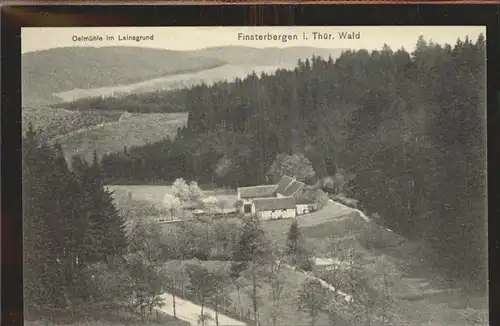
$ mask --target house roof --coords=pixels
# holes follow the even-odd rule
[[[278,184],[276,189],[276,193],[283,194],[285,190],[294,180],[294,179],[286,175],[282,177]]]
[[[301,182],[294,179],[285,189],[281,194],[285,196],[291,196],[293,195],[305,185],[305,184]]]
[[[274,195],[274,190],[276,189],[277,185],[259,185],[261,186],[243,187],[237,189],[239,193],[241,198],[255,198],[270,197]]]
[[[281,209],[295,209],[296,207],[295,201],[293,197],[282,197],[280,198],[267,198],[257,199],[253,201],[256,211],[261,211]]]
[[[311,205],[315,203],[313,199],[312,199],[307,196],[297,196],[297,197],[295,201],[297,205]]]

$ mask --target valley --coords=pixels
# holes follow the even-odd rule
[[[488,319],[487,273],[485,240],[485,148],[476,136],[486,126],[483,111],[466,109],[482,105],[485,43],[483,36],[450,46],[435,44],[419,36],[413,53],[383,45],[380,49],[347,50],[292,46],[259,48],[229,45],[182,51],[136,47],[56,48],[23,54],[23,190],[26,194],[23,200],[26,312],[31,325],[134,325],[225,326],[234,325],[487,325]],[[27,133],[31,124],[39,133]]]

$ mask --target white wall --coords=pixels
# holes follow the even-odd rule
[[[296,217],[296,209],[289,209],[283,210],[279,209],[274,211],[270,211],[272,210],[267,211],[263,211],[257,212],[257,215],[262,219],[268,220],[272,219],[287,218],[292,218]]]
[[[306,214],[310,213],[311,211],[310,205],[306,205],[298,204],[300,205],[296,205],[297,214],[299,215]]]

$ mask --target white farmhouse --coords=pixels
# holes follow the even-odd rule
[[[264,185],[248,187],[241,187],[237,189],[238,200],[242,200],[241,212],[247,214],[254,214],[260,211],[266,213],[258,213],[265,219],[268,215],[271,218],[287,218],[309,213],[315,209],[315,202],[314,202],[311,189],[303,183],[295,179],[288,176],[284,176],[277,185]],[[289,213],[291,209],[294,209],[294,214]],[[292,204],[293,202],[293,208],[288,207]],[[253,205],[256,201],[257,205]]]
[[[257,199],[252,202],[252,206],[251,210],[253,214],[256,214],[259,218],[267,220],[273,219],[294,218],[297,216],[295,201],[292,197],[283,197],[281,198],[265,198]]]

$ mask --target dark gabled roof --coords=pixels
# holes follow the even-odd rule
[[[308,196],[297,196],[295,199],[296,204],[299,205],[311,205],[315,203],[313,199]]]
[[[295,201],[293,197],[283,197],[279,198],[267,198],[257,199],[252,202],[255,206],[255,210],[258,211],[274,210],[281,209],[295,209],[296,207]]]
[[[283,176],[279,182],[276,189],[276,193],[283,194],[285,190],[294,180],[294,179],[288,176]]]
[[[238,192],[240,193],[240,197],[243,198],[255,198],[270,197],[274,195],[274,190],[276,189],[277,185],[259,185],[261,186],[244,187],[238,188]]]
[[[299,181],[295,180],[293,180],[289,185],[281,194],[285,196],[291,196],[293,195],[302,188],[305,184]]]

